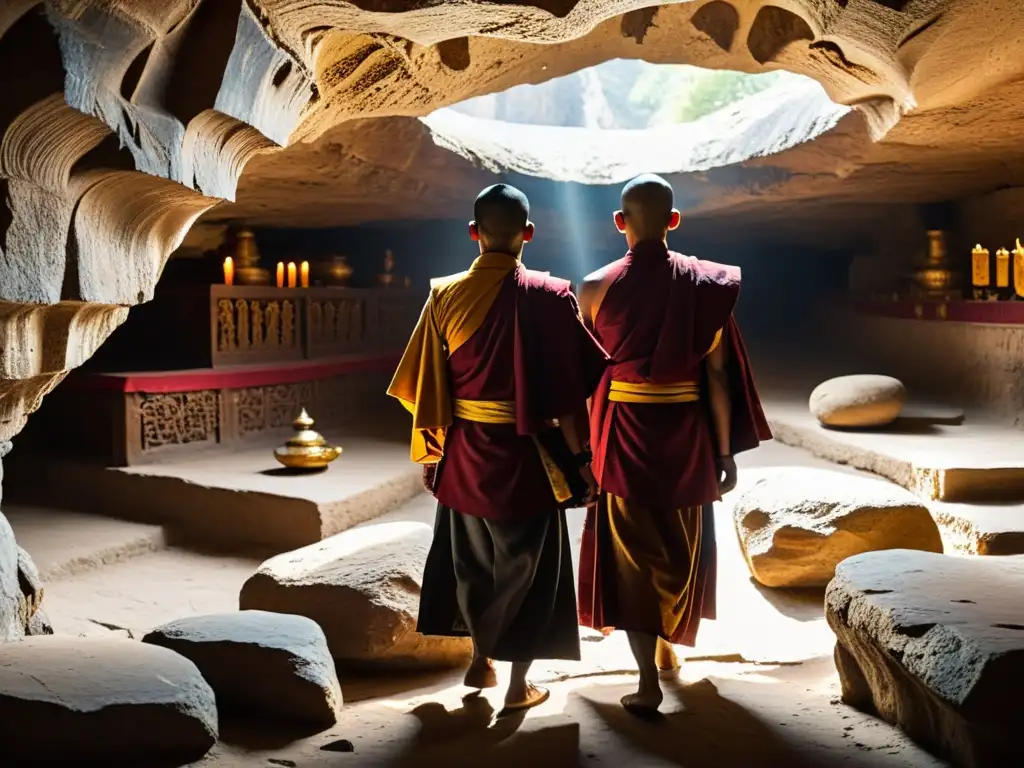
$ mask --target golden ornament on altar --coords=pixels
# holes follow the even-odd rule
[[[260,258],[253,231],[246,229],[241,229],[235,237],[233,258],[233,282],[242,285],[271,285],[271,274],[268,270],[259,266]]]
[[[333,256],[330,260],[314,264],[313,269],[317,280],[328,286],[343,286],[347,285],[354,271],[353,267],[349,263],[345,254],[339,254]]]
[[[395,279],[393,272],[395,265],[395,258],[391,249],[386,249],[384,259],[383,272],[377,276],[378,282],[385,287],[390,287],[393,283]]]
[[[294,434],[285,444],[274,451],[274,455],[278,462],[286,467],[296,469],[323,469],[343,452],[341,447],[328,445],[322,435],[312,429],[314,422],[303,407],[300,414],[293,423]]]
[[[954,296],[957,292],[957,275],[953,270],[947,254],[946,245],[946,233],[941,230],[931,230],[927,232],[929,240],[929,251],[926,260],[914,271],[913,279],[916,284],[918,295],[937,298],[946,298]]]
[[[1016,247],[1012,253],[1013,261],[1013,265],[1012,269],[1014,284],[1014,290],[1017,297],[1024,298],[1024,249],[1019,238],[1016,238]]]

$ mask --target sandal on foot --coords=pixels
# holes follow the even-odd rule
[[[550,690],[530,684],[528,690],[528,696],[524,701],[511,704],[506,703],[502,710],[498,713],[497,717],[503,717],[527,710],[540,705],[547,701],[550,697]]]

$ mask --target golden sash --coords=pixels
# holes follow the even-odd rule
[[[457,418],[472,422],[490,424],[515,424],[515,403],[511,401],[490,401],[455,399],[453,405],[453,415]],[[537,449],[557,503],[563,503],[572,497],[565,475],[538,440],[533,436],[533,441]]]
[[[700,388],[698,382],[683,382],[671,384],[636,383],[612,380],[608,398],[612,402],[635,403],[678,403],[695,402],[700,399]]]

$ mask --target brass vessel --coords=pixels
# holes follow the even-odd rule
[[[314,266],[316,280],[326,286],[346,286],[355,270],[349,263],[345,254],[337,254],[327,261],[317,262]]]
[[[342,448],[327,444],[323,436],[312,429],[314,422],[303,407],[300,414],[293,423],[294,434],[285,444],[274,451],[274,455],[278,462],[286,467],[294,469],[323,469],[342,453]]]
[[[949,258],[946,245],[946,233],[941,230],[931,230],[927,233],[929,240],[929,249],[927,257],[913,272],[914,292],[917,296],[935,298],[955,298],[959,296],[959,276]]]
[[[388,249],[385,252],[383,267],[384,271],[377,276],[378,282],[385,287],[390,287],[395,281],[395,276],[393,272],[395,265],[395,258],[392,250]]]
[[[233,257],[235,272],[235,284],[242,285],[272,285],[272,280],[270,271],[259,266],[260,257],[253,232],[248,229],[242,229],[235,234],[233,253],[229,252],[225,254]]]

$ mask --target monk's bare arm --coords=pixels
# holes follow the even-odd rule
[[[728,345],[723,338],[708,355],[706,359],[710,402],[719,457],[731,455],[730,437],[731,433],[731,401],[727,369],[727,351]]]
[[[719,491],[722,496],[735,488],[737,481],[737,466],[732,456],[731,435],[731,414],[732,408],[727,369],[729,346],[726,339],[722,338],[706,359],[706,363],[710,402],[718,452],[716,459],[719,481]]]
[[[585,326],[593,333],[593,303],[598,292],[599,280],[595,280],[593,274],[584,279],[579,292],[578,299],[581,315]]]

